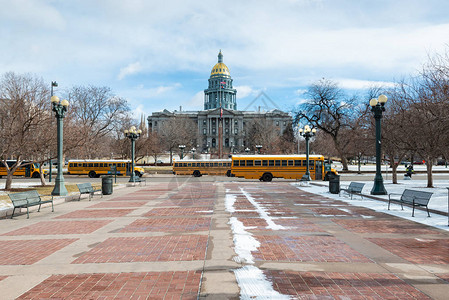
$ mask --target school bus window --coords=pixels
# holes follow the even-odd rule
[[[287,166],[287,160],[282,160],[281,163],[282,161],[282,166]]]
[[[307,161],[306,160],[302,160],[302,166],[307,166]],[[310,160],[309,161],[310,163]]]
[[[215,162],[214,165],[214,167],[218,167],[219,165],[219,163]],[[220,166],[222,166],[222,163],[220,163]]]
[[[246,165],[249,166],[253,166],[253,161],[251,160],[246,160]]]
[[[209,163],[205,163],[205,166],[208,167],[209,167]]]
[[[269,166],[274,166],[274,160],[269,160]]]
[[[301,166],[301,161],[299,160],[295,160],[294,162],[294,166]]]
[[[234,166],[239,166],[239,160],[234,160]]]
[[[255,162],[255,166],[261,166],[261,161],[259,160],[255,160],[254,164]]]
[[[278,160],[275,160],[275,166],[280,166],[280,162],[282,161]]]
[[[174,167],[178,167],[178,163],[173,164],[176,166]]]
[[[293,166],[293,160],[288,160],[288,166]]]
[[[190,163],[188,163],[188,165],[190,168],[192,164]]]
[[[227,166],[230,167],[231,167],[231,163],[227,163]]]
[[[269,161],[265,160],[263,161],[262,162],[263,167],[264,166],[268,166],[268,162]]]
[[[204,167],[205,164],[203,163],[201,163],[201,167]]]
[[[83,167],[87,167],[87,163],[83,163]]]
[[[245,166],[245,160],[241,160],[240,162],[240,166]]]

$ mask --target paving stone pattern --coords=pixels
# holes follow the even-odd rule
[[[76,239],[42,239],[38,240],[3,240],[0,244],[0,265],[29,265],[33,264],[76,241]]]
[[[156,232],[160,231],[164,232],[177,231],[196,231],[209,230],[211,218],[199,217],[194,217],[192,218],[165,218],[143,219],[139,219],[135,221],[121,230],[119,232]]]
[[[57,217],[57,219],[74,218],[106,218],[121,217],[125,216],[133,211],[133,209],[114,209],[94,210],[90,210],[86,209],[84,210],[80,210],[71,212],[67,214]]]
[[[82,274],[64,275],[53,275],[17,299],[180,299],[182,294],[182,299],[196,299],[198,293],[201,271],[179,271],[177,272],[157,272],[135,273]]]
[[[235,261],[234,236],[229,223],[230,216],[237,218],[245,228],[244,238],[251,237],[261,244],[250,253],[256,262],[251,266],[259,269],[274,290],[293,299],[446,299],[449,292],[449,236],[446,232],[311,193],[299,189],[292,185],[293,181],[275,180],[271,183],[231,178],[213,177],[192,178],[194,177],[171,177],[155,182],[147,179],[147,186],[119,189],[112,195],[57,205],[54,213],[32,212],[30,220],[23,214],[11,220],[0,220],[5,225],[0,227],[0,289],[5,299],[237,299],[241,296],[233,271],[247,265]],[[234,194],[234,214],[225,211],[226,194]]]
[[[40,222],[36,224],[28,226],[3,234],[7,236],[24,235],[51,235],[74,234],[88,234],[93,232],[113,221],[109,220],[71,220],[69,221],[46,221]]]
[[[449,239],[416,238],[412,239],[400,238],[395,239],[391,238],[387,239],[377,238],[369,238],[370,241],[408,261],[418,264],[441,264],[445,265],[449,264]]]
[[[392,274],[384,273],[352,273],[320,272],[302,272],[265,270],[264,274],[273,284],[273,288],[280,293],[293,296],[297,296],[300,299],[402,299],[417,299],[422,300],[430,298],[418,290]]]

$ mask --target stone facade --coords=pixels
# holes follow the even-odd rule
[[[253,121],[258,120],[272,122],[273,126],[279,130],[279,135],[282,135],[287,126],[291,126],[292,118],[288,113],[275,109],[268,111],[241,111],[237,110],[236,95],[236,91],[232,86],[232,79],[228,68],[223,62],[223,56],[220,50],[218,57],[218,62],[212,69],[208,89],[204,90],[205,95],[203,111],[172,111],[164,110],[161,112],[154,112],[147,118],[148,122],[148,128],[150,132],[158,132],[165,122],[171,118],[175,117],[180,118],[188,118],[197,125],[197,139],[194,143],[198,148],[197,150],[202,152],[209,151],[216,152],[219,145],[219,128],[220,116],[222,113],[223,125],[223,139],[222,143],[224,152],[242,152],[249,144],[247,140],[248,131]]]

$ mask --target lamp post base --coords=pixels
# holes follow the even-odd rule
[[[372,189],[371,191],[371,195],[386,195],[388,194],[384,186],[382,177],[376,176],[374,180],[374,184]]]
[[[311,181],[310,175],[308,174],[304,174],[301,179],[300,181]]]
[[[140,178],[133,176],[131,176],[129,180],[129,182],[133,182],[132,183],[136,182],[140,182]]]
[[[61,180],[57,178],[55,180],[55,185],[53,190],[51,194],[51,195],[56,196],[65,196],[69,193],[68,192],[64,184],[64,180]]]

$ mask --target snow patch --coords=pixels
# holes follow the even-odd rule
[[[234,249],[238,256],[233,259],[239,263],[247,263],[254,264],[254,258],[251,253],[252,251],[256,251],[260,245],[260,242],[255,239],[252,234],[245,230],[248,229],[253,229],[256,227],[245,227],[241,221],[234,217],[231,217],[229,223],[227,223],[231,225],[231,229],[233,233]]]
[[[241,290],[240,293],[240,299],[244,300],[259,299],[272,299],[277,300],[290,299],[294,299],[290,296],[281,294],[273,289],[272,282],[268,281],[266,277],[260,269],[254,266],[248,266],[250,265],[234,270],[235,275],[239,286]]]

